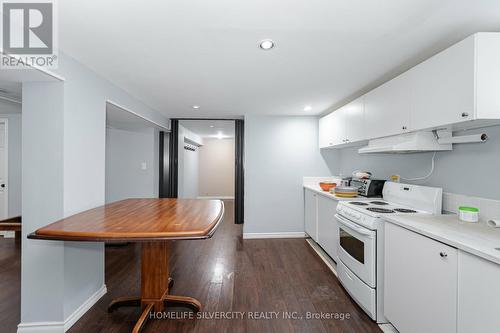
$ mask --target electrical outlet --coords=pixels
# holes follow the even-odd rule
[[[147,170],[147,163],[146,162],[142,162],[141,165],[141,169],[143,170]]]

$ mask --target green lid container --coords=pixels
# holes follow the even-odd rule
[[[459,211],[474,212],[479,212],[479,209],[474,207],[462,206],[460,206],[459,209]]]

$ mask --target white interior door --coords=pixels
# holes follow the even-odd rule
[[[7,120],[0,119],[0,220],[8,218],[8,186],[7,188],[8,180],[8,172],[7,167],[8,163],[7,134]]]

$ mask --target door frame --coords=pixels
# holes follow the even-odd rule
[[[4,200],[5,210],[5,215],[4,217],[0,216],[0,220],[5,219],[9,217],[9,175],[8,164],[9,158],[8,151],[9,153],[8,130],[8,118],[6,118],[0,117],[0,123],[4,123],[5,127],[4,136],[5,134],[5,149],[4,168],[5,172],[4,185],[5,183],[4,190],[5,196]]]
[[[168,152],[165,151],[166,145],[164,144],[166,132],[160,132],[160,163],[159,167],[160,177],[160,188],[159,192],[161,198],[178,198],[178,131],[179,121],[186,120],[227,121],[234,121],[235,127],[235,195],[234,201],[235,205],[235,224],[244,224],[244,119],[238,118],[171,118],[170,132],[168,132],[169,148]],[[166,163],[162,156],[168,157],[169,163]],[[168,177],[168,181],[164,180]],[[168,170],[166,170],[168,164]]]

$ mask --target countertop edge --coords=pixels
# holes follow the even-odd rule
[[[458,249],[494,263],[500,265],[500,251],[498,257],[490,255],[484,251],[478,249],[461,242],[422,228],[415,227],[413,223],[409,222],[405,223],[404,218],[398,217],[393,217],[387,216],[383,219],[388,222],[402,227],[406,229],[419,234],[435,240]]]

